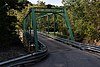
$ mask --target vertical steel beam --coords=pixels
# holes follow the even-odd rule
[[[26,19],[24,19],[23,22],[23,29],[25,33],[26,30]]]
[[[54,17],[53,15],[54,19],[54,34],[55,36],[56,28],[56,15],[54,14],[53,13]]]
[[[34,36],[35,46],[35,50],[38,51],[39,47],[38,42],[37,31],[37,27],[35,26],[37,26],[36,22],[36,18],[34,8],[32,8],[32,22],[33,28],[34,32],[33,30]]]
[[[67,28],[68,26],[68,31],[70,35],[70,39],[73,40],[74,40],[74,36],[72,30],[71,25],[69,21],[68,15],[65,7],[64,9],[64,17]]]
[[[44,31],[46,34],[46,19],[45,21],[46,17],[46,16],[43,17],[44,23]]]
[[[24,18],[23,26],[24,30],[25,33],[27,30],[28,25],[27,27],[27,25],[28,21],[27,23],[27,18],[28,17]]]
[[[40,16],[40,31],[41,33],[42,25],[42,20]]]
[[[44,27],[44,31],[43,31],[45,34],[45,26],[44,15],[42,18]]]
[[[28,33],[28,22],[29,24],[28,20],[28,16],[24,19],[26,19],[26,24],[25,22],[26,30]]]
[[[48,33],[49,35],[49,31],[50,21],[50,16],[48,14]]]
[[[31,21],[32,17],[31,19],[32,16],[30,12],[29,17],[29,23],[30,23],[29,27],[30,25],[29,29],[30,27],[29,33],[30,31],[30,37],[31,35],[31,28],[32,24],[31,26]]]
[[[28,13],[27,20],[27,26],[28,32],[30,32],[29,29],[29,18],[30,20],[29,15]]]
[[[38,28],[39,26],[39,32],[40,30],[40,26],[41,26],[40,22],[41,22],[39,18],[38,24],[39,22]]]

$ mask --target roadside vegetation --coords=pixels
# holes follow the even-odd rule
[[[95,44],[99,43],[100,45],[99,40],[100,42],[100,1],[98,0],[62,0],[62,2],[67,9],[67,12],[69,16],[69,18],[72,28],[74,35],[76,41],[86,43]],[[56,33],[55,35],[66,38],[68,38],[69,34],[66,26],[64,20],[65,19],[61,17],[63,16],[57,15],[55,16],[57,16],[56,23]],[[42,24],[41,28],[43,32],[48,31],[48,21],[46,21],[46,20],[42,18],[42,21],[41,19]],[[50,27],[49,31],[51,32],[48,32],[52,35],[54,35],[53,30],[54,32],[54,23],[53,16],[50,16],[50,24],[49,28]],[[45,6],[45,2],[44,4],[41,4]],[[57,6],[52,6],[55,7],[59,7]],[[62,7],[61,5],[60,7]],[[46,18],[45,16],[44,18]]]
[[[27,1],[22,2],[22,0],[0,0],[0,45],[6,45],[11,44],[15,42],[16,44],[16,40],[18,42],[19,41],[18,36],[16,30],[16,29],[21,28],[22,28],[22,22],[23,18],[25,15],[27,11],[27,9],[26,11],[29,2]]]
[[[100,1],[98,0],[62,0],[62,2],[67,8],[69,16],[70,22],[71,22],[74,33],[74,34],[76,41],[79,41],[89,43],[95,43],[99,41],[100,41]]]

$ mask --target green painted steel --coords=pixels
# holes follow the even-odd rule
[[[31,26],[32,26],[32,14],[31,13],[29,14],[29,23],[30,23],[30,27],[29,27],[30,28],[30,34],[32,34],[32,32],[31,32]],[[31,36],[31,35],[30,36]]]
[[[36,51],[40,50],[39,49],[38,40],[37,33],[37,29],[36,25],[37,27],[36,22],[36,18],[34,8],[32,10],[32,22],[33,28],[34,32],[33,30],[34,35],[35,47]]]
[[[65,8],[62,8],[56,9],[57,8],[49,9],[44,8],[46,9],[42,8],[43,9],[39,8],[38,9],[36,8],[32,8],[30,13],[28,13],[28,15],[24,18],[23,23],[23,29],[25,34],[29,28],[29,30],[28,33],[31,34],[31,28],[33,28],[34,32],[33,30],[34,38],[35,50],[38,51],[39,49],[38,40],[37,31],[37,27],[36,18],[40,20],[38,21],[39,23],[39,31],[41,31],[42,25],[42,18],[45,18],[43,19],[47,18],[48,24],[47,23],[46,25],[46,21],[44,21],[44,27],[48,26],[48,33],[49,35],[50,27],[50,16],[53,15],[54,23],[54,36],[56,32],[56,21],[57,17],[56,19],[56,14],[61,15],[63,17],[64,17],[66,25],[68,29],[68,31],[70,35],[71,36],[69,36],[71,40],[74,40],[73,31],[72,33],[71,25],[69,21],[67,12]],[[46,31],[46,28],[45,27],[45,31]],[[46,13],[48,14],[45,14]]]
[[[29,33],[31,34],[31,14],[29,14],[28,17],[29,29]],[[31,36],[32,35],[30,35],[30,36]]]
[[[47,18],[48,16],[47,20],[48,18],[48,33],[49,35],[49,31],[50,21],[50,16],[48,14]]]
[[[54,34],[55,36],[56,26],[56,15],[54,13]]]
[[[64,17],[66,25],[68,29],[68,31],[70,35],[71,36],[69,36],[71,40],[74,40],[74,36],[72,30],[68,17],[68,15],[66,9],[67,8],[49,8],[51,9],[43,8],[35,8],[35,13],[40,13],[39,19],[40,18],[46,16],[48,16],[48,35],[49,33],[50,19],[49,21],[50,17],[49,16],[53,14],[57,14],[63,17]],[[54,15],[54,34],[55,36],[56,26],[56,22],[55,24],[56,18]],[[42,13],[43,13],[43,14],[42,15]],[[46,13],[48,14],[45,14]],[[63,14],[65,15],[62,15]]]
[[[46,21],[44,21],[44,31],[46,34]],[[46,18],[47,17],[42,18],[45,20]]]
[[[72,30],[71,25],[69,21],[68,16],[66,9],[65,7],[64,10],[64,17],[67,28],[68,26],[68,31],[70,35],[71,36],[69,36],[71,40],[74,40],[74,36]]]
[[[26,19],[24,19],[23,22],[23,30],[25,33],[26,29]]]
[[[27,19],[26,17],[23,21],[25,22],[23,22],[23,26],[24,34],[27,30],[27,22],[28,24]]]
[[[37,19],[38,18],[42,18],[49,15],[52,15],[54,13],[48,13],[50,14],[46,13],[48,14],[38,15]]]
[[[40,17],[40,31],[41,33],[42,24],[41,20],[42,20]]]
[[[45,8],[34,8],[36,13],[63,13],[63,11],[64,13],[63,8],[53,8],[49,9]]]
[[[29,24],[28,19],[28,15],[26,18],[26,31],[30,30],[28,28],[28,22]]]

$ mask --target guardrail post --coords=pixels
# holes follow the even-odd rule
[[[32,22],[33,28],[34,32],[33,30],[34,36],[35,45],[35,49],[37,52],[39,48],[38,43],[37,31],[37,27],[35,26],[37,26],[36,22],[36,18],[34,8],[32,8]]]

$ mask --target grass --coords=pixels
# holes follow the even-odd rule
[[[55,35],[54,34],[54,32],[49,32],[50,35],[61,37],[62,38],[68,38],[68,36],[63,34],[59,32],[55,32]]]

